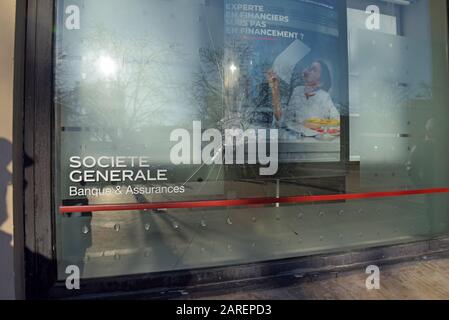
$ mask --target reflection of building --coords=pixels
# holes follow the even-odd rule
[[[306,271],[305,265],[314,270],[371,262],[374,255],[377,264],[431,253],[449,233],[448,209],[447,128],[448,76],[446,15],[447,3],[442,0],[416,0],[406,6],[388,1],[375,1],[391,25],[375,32],[363,30],[364,1],[348,1],[348,9],[339,1],[323,1],[335,4],[332,26],[321,29],[338,39],[335,49],[342,58],[335,96],[341,105],[349,98],[349,114],[342,112],[342,135],[337,147],[324,141],[297,140],[281,144],[279,172],[275,176],[263,177],[258,174],[259,162],[236,165],[206,164],[193,160],[194,165],[174,165],[170,163],[170,132],[183,127],[190,135],[192,120],[203,120],[205,128],[226,129],[237,118],[244,129],[269,126],[273,116],[267,82],[255,81],[256,67],[262,68],[263,59],[249,59],[263,52],[266,56],[274,46],[254,47],[248,56],[242,56],[223,44],[223,8],[218,1],[106,1],[69,1],[81,5],[84,19],[94,19],[104,24],[100,31],[87,26],[75,31],[64,29],[65,1],[57,2],[56,36],[53,41],[52,0],[40,0],[34,4],[40,9],[33,13],[18,5],[17,49],[14,155],[15,175],[16,252],[27,256],[24,268],[28,297],[62,297],[82,295],[87,291],[71,292],[64,289],[65,265],[69,262],[82,267],[83,280],[87,279],[85,290],[94,293],[110,288],[106,294],[125,286],[133,290],[157,290],[168,283],[177,287],[242,280],[235,274],[244,274],[247,279]],[[113,194],[71,198],[67,191],[70,166],[67,160],[72,154],[97,159],[106,156],[148,156],[156,168],[168,169],[170,182],[187,188],[184,194]],[[306,37],[311,31],[306,19],[330,8],[305,2],[301,23],[292,27],[301,29]],[[121,182],[109,183],[81,182],[78,187],[96,187],[113,191]],[[273,11],[284,9],[291,1],[253,0],[263,3]],[[20,163],[25,153],[34,161],[28,165]],[[134,187],[150,187],[158,184],[135,182]],[[191,150],[202,149],[201,143],[192,143]],[[56,50],[55,63],[51,60],[52,44]],[[38,29],[25,37],[26,27]],[[425,155],[437,149],[440,157]],[[428,119],[435,119],[429,135]],[[54,92],[49,83],[57,84]]]

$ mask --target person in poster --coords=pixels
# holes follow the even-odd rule
[[[293,90],[287,106],[283,107],[281,102],[280,81],[277,74],[272,70],[268,70],[267,77],[272,93],[273,110],[276,126],[282,128],[295,128],[306,136],[308,130],[313,130],[334,135],[339,134],[340,114],[333,102],[329,92],[332,86],[332,82],[330,70],[327,64],[321,60],[316,60],[302,73],[302,83]],[[334,127],[333,129],[329,129],[324,132],[323,127]],[[303,127],[303,130],[297,129]]]

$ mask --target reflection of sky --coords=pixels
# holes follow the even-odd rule
[[[70,31],[60,28],[58,49],[64,51],[71,63],[64,62],[65,87],[74,87],[77,82],[85,83],[106,75],[109,80],[122,71],[111,59],[115,58],[107,52],[93,52],[83,44],[83,39],[87,37],[99,26],[104,28],[118,39],[124,41],[141,38],[148,34],[155,37],[159,45],[177,47],[177,51],[170,63],[155,67],[160,77],[160,87],[165,95],[170,96],[170,101],[164,101],[164,111],[176,115],[166,121],[171,124],[192,121],[192,112],[197,111],[191,99],[185,98],[192,85],[192,75],[200,70],[198,50],[204,47],[215,49],[223,47],[224,9],[224,1],[192,0],[174,0],[170,1],[160,0],[149,1],[145,0],[98,0],[94,1],[78,0],[59,0],[59,16],[63,18],[65,5],[78,5],[81,10],[81,31]],[[265,5],[265,11],[290,16],[290,22],[284,26],[285,30],[297,31],[307,27],[297,23],[304,22],[310,23],[310,19],[319,21],[313,25],[336,29],[336,11],[308,3],[299,4],[295,1],[285,0],[280,6],[278,1],[258,1]],[[276,46],[268,46],[264,43],[256,47],[250,79],[253,84],[253,96],[257,94],[254,90],[263,79],[263,69],[272,64],[275,57],[291,43],[291,39],[278,39]],[[81,95],[79,103],[81,108],[86,106]],[[59,18],[59,24],[63,26],[64,20]],[[102,70],[92,70],[92,62],[94,67]]]
[[[207,2],[203,0],[183,0],[163,1],[131,0],[127,1],[117,0],[97,0],[93,1],[77,0],[75,1],[60,1],[61,9],[70,4],[79,5],[81,10],[81,31],[68,31],[61,28],[59,47],[73,60],[78,61],[69,65],[70,70],[64,72],[71,77],[67,81],[72,84],[85,78],[79,61],[93,52],[84,52],[82,40],[98,26],[105,28],[121,40],[142,38],[147,34],[154,36],[161,45],[178,47],[179,57],[174,58],[172,65],[163,65],[163,72],[170,76],[164,78],[175,79],[177,87],[190,87],[193,73],[198,72],[199,66],[198,48],[210,46],[210,38],[214,41],[213,46],[221,47],[223,20],[222,9],[214,2]],[[165,87],[173,100],[164,107],[176,114],[176,118],[182,121],[183,117],[190,120],[190,106],[181,92],[173,92],[173,82],[168,80]],[[108,53],[102,52],[99,57],[108,57]],[[91,76],[91,69],[86,72]],[[103,66],[107,60],[103,59]],[[58,23],[62,23],[61,18]]]

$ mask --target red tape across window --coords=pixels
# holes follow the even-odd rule
[[[79,213],[96,212],[131,211],[139,211],[159,209],[177,209],[200,208],[227,207],[249,206],[254,205],[285,204],[295,204],[319,202],[329,202],[351,200],[370,199],[394,197],[437,194],[449,193],[449,188],[436,188],[432,189],[426,189],[399,191],[373,192],[367,193],[344,194],[326,195],[303,196],[260,198],[239,199],[225,200],[212,200],[194,201],[172,202],[146,203],[122,204],[105,204],[78,206],[62,206],[58,209],[61,214],[79,212]]]

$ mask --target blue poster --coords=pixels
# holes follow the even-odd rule
[[[342,55],[341,44],[341,32],[339,24],[338,0],[225,0],[225,61],[226,69],[225,94],[229,111],[229,118],[240,118],[247,126],[258,127],[276,127],[280,129],[282,139],[289,140],[303,138],[331,141],[339,145],[340,129],[340,120],[347,95],[347,87],[344,82],[347,55]]]

